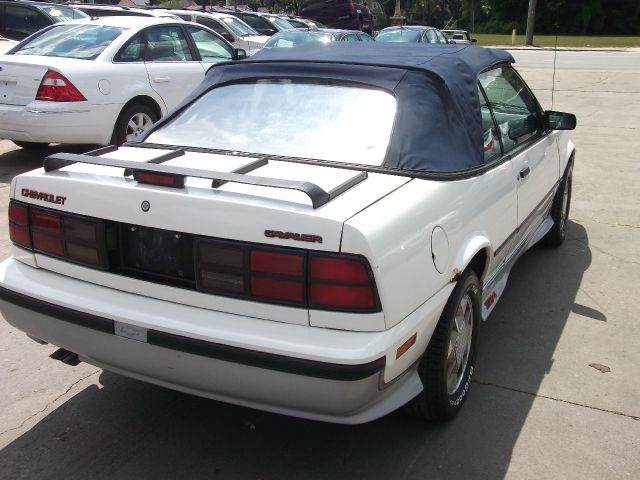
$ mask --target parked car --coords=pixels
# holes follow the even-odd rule
[[[261,34],[257,32],[245,22],[237,17],[226,13],[194,11],[195,10],[170,10],[170,12],[185,20],[195,22],[206,26],[220,35],[236,47],[244,49],[249,56],[262,48],[269,37]]]
[[[38,2],[34,2],[26,0],[0,0],[0,35],[11,40],[22,40],[41,29],[56,23],[77,19],[88,18],[86,14],[63,5],[52,3]]]
[[[69,3],[68,6],[81,11],[92,17],[97,18],[107,16],[146,16],[160,18],[165,18],[175,20],[180,18],[167,11],[155,9],[132,8],[126,6],[93,4],[81,3]]]
[[[0,54],[6,53],[8,51],[17,45],[18,41],[8,39],[4,37],[0,36]]]
[[[328,27],[340,29],[360,30],[372,35],[374,31],[374,22],[372,13],[367,4],[366,0],[361,1],[345,0],[300,0],[298,12],[300,16],[321,22]]]
[[[263,48],[289,48],[306,43],[315,42],[327,44],[333,42],[371,42],[375,41],[372,37],[365,33],[360,31],[356,31],[321,28],[323,29],[302,30],[300,29],[283,31],[273,35],[265,44]]]
[[[433,27],[423,26],[393,26],[382,29],[375,38],[379,42],[400,42],[419,43],[442,44],[446,44],[450,43],[441,31]]]
[[[103,17],[103,18],[69,22],[53,25],[31,37],[7,55],[0,56],[0,84],[4,93],[0,98],[0,138],[8,139],[25,148],[41,147],[50,143],[80,143],[97,144],[120,143],[132,139],[177,104],[203,80],[206,71],[212,63],[241,58],[245,51],[236,50],[216,33],[201,25],[149,17]]]
[[[467,30],[456,30],[446,29],[441,31],[447,38],[451,43],[465,44],[469,44],[476,43],[477,39],[473,38],[472,39]]]
[[[236,11],[230,10],[228,13],[241,19],[256,31],[262,35],[271,36],[279,31],[291,29],[295,28],[284,18],[278,15],[265,13],[244,11]]]
[[[247,62],[214,64],[204,81],[179,108],[157,122],[139,142],[84,154],[55,153],[44,160],[44,167],[12,179],[8,222],[13,255],[0,264],[0,310],[7,321],[36,340],[62,347],[52,356],[72,365],[82,361],[177,390],[253,408],[331,422],[360,423],[376,419],[402,406],[418,417],[441,420],[453,417],[466,400],[476,366],[478,330],[502,296],[510,270],[520,255],[538,241],[557,246],[564,241],[570,204],[575,148],[564,131],[576,127],[572,114],[544,111],[512,65],[513,57],[505,51],[464,46],[308,44],[295,49],[265,49]],[[493,131],[495,148],[486,149],[486,131]]]

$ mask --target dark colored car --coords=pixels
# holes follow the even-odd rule
[[[296,28],[284,18],[278,15],[256,12],[225,10],[224,13],[228,13],[241,19],[260,34],[270,36],[280,31]]]
[[[381,42],[398,42],[419,43],[442,44],[446,44],[450,43],[441,31],[433,27],[423,26],[396,26],[383,29],[376,37],[376,41]]]
[[[0,35],[12,40],[22,40],[34,33],[50,25],[60,22],[85,18],[89,16],[78,10],[60,4],[39,2],[23,1],[19,0],[17,1],[0,1]]]
[[[333,29],[314,29],[310,30],[295,29],[280,32],[274,35],[265,43],[264,48],[289,48],[306,43],[313,42],[323,43],[340,42],[371,42],[376,41],[370,36],[362,31]]]
[[[354,30],[360,30],[372,35],[374,30],[374,22],[372,13],[367,4],[367,0],[300,0],[299,5],[299,15],[303,17],[318,21],[329,27],[334,28]]]

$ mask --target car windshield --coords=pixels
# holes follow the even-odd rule
[[[93,60],[116,38],[123,32],[124,28],[112,26],[87,24],[62,24],[52,28],[22,45],[12,53],[16,55],[33,55]]]
[[[282,79],[220,86],[209,91],[171,121],[151,134],[145,141],[156,143],[320,159],[366,165],[381,165],[385,157],[396,112],[396,100],[390,93],[375,89],[326,83],[284,80]]]
[[[59,5],[51,4],[53,5],[39,5],[38,8],[57,20],[58,21],[62,22],[79,19],[88,18],[90,16],[77,9],[72,8]]]
[[[279,17],[271,16],[266,16],[267,20],[273,24],[281,30],[286,30],[295,28],[289,23],[289,22]]]
[[[421,30],[405,29],[394,29],[396,30],[384,31],[380,32],[375,39],[376,41],[387,42],[417,42],[419,37],[422,32]]]
[[[221,19],[229,29],[239,37],[250,36],[256,36],[260,34],[247,24],[243,21],[237,18],[230,16]]]
[[[333,41],[333,36],[329,33],[305,31],[290,30],[292,31],[284,31],[273,36],[265,43],[264,48],[290,48],[304,43],[313,42],[328,43]]]

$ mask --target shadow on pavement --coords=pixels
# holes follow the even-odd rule
[[[574,299],[591,258],[586,231],[582,226],[570,221],[568,241],[559,249],[535,248],[522,257],[513,270],[507,290],[488,322],[482,326],[478,374],[464,409],[454,421],[444,424],[426,424],[396,412],[368,425],[346,426],[318,423],[236,407],[156,387],[103,371],[100,377],[101,388],[90,386],[64,403],[0,452],[0,478],[62,478],[69,479],[122,478],[319,479],[411,479],[504,478],[516,443],[543,378],[553,364],[553,354],[570,312],[575,308]],[[592,314],[605,320],[599,311]]]
[[[98,148],[94,145],[58,145],[40,149],[23,149],[17,147],[4,153],[0,154],[0,183],[9,184],[13,177],[19,174],[41,167],[45,157],[54,153],[62,152],[77,153],[83,153]],[[12,145],[12,142],[3,141]]]

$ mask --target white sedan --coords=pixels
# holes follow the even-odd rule
[[[150,17],[105,17],[57,24],[42,30],[28,39],[10,54],[0,56],[0,136],[26,148],[43,146],[51,143],[118,144],[132,140],[175,106],[201,82],[211,64],[245,57],[245,51],[235,49],[216,33],[201,25]]]

